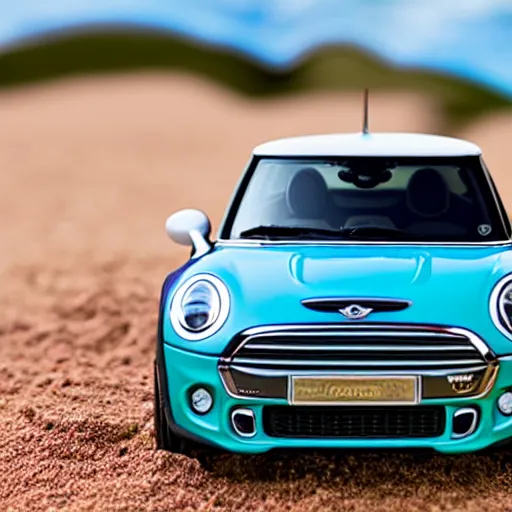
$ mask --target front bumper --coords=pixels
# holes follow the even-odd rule
[[[259,453],[278,448],[404,448],[433,449],[445,453],[457,453],[477,451],[512,438],[512,417],[503,416],[498,410],[496,404],[498,397],[506,390],[512,388],[512,357],[499,358],[499,369],[493,386],[484,397],[473,398],[428,399],[422,401],[422,405],[440,405],[446,408],[446,426],[441,436],[426,438],[314,438],[300,439],[271,437],[265,434],[263,426],[263,407],[267,405],[289,405],[286,399],[235,398],[227,393],[218,371],[218,357],[202,355],[178,349],[164,343],[162,347],[160,367],[165,373],[171,410],[165,411],[172,420],[173,428],[182,435],[234,452]],[[453,439],[452,434],[452,418],[457,409],[474,405],[480,409],[479,425],[473,433],[461,439]],[[257,433],[251,438],[244,438],[235,433],[231,424],[231,412],[236,407],[250,408],[254,413]],[[206,415],[199,415],[193,412],[190,406],[190,391],[199,385],[208,388],[214,395],[214,405]]]

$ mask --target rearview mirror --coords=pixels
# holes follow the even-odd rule
[[[196,209],[183,209],[171,215],[167,220],[165,225],[167,233],[172,240],[178,244],[192,246],[194,250],[192,257],[196,258],[209,252],[211,248],[211,243],[209,239],[211,228],[210,221],[205,213]]]

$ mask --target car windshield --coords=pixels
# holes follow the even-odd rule
[[[227,218],[221,235],[223,239],[309,240],[376,240],[430,242],[481,242],[500,241],[507,238],[502,212],[492,189],[493,185],[486,176],[479,157],[430,158],[348,157],[315,159],[263,158],[254,161],[242,183]]]

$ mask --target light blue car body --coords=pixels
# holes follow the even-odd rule
[[[478,450],[512,437],[512,418],[504,416],[496,409],[496,398],[506,389],[512,387],[512,341],[497,329],[490,316],[489,301],[493,287],[504,276],[512,272],[512,251],[509,245],[495,246],[375,245],[299,245],[267,246],[221,243],[210,253],[190,264],[168,288],[163,299],[163,338],[165,362],[168,373],[168,392],[172,400],[174,420],[183,429],[195,436],[232,451],[258,453],[274,448],[299,447],[381,447],[394,448],[407,447],[430,448],[449,453]],[[226,391],[218,371],[219,358],[233,336],[246,329],[263,325],[333,323],[332,314],[308,310],[301,304],[301,300],[319,296],[379,297],[406,298],[412,302],[412,306],[403,311],[373,314],[371,322],[387,322],[401,324],[431,324],[462,327],[476,333],[499,358],[499,371],[491,391],[482,398],[459,398],[446,400],[425,400],[421,403],[446,404],[447,414],[465,404],[476,404],[481,408],[482,419],[476,431],[465,439],[452,439],[449,427],[440,437],[424,439],[287,439],[267,437],[261,427],[261,410],[264,405],[288,403],[281,399],[233,398]],[[194,342],[181,339],[173,330],[168,313],[173,291],[182,282],[196,273],[209,273],[223,280],[229,291],[232,305],[228,319],[219,331],[205,340]],[[233,407],[248,404],[255,412],[258,433],[248,440],[237,436],[229,424],[229,412]],[[199,382],[214,390],[215,401],[212,410],[203,416],[196,415],[188,405],[188,389]],[[335,321],[355,323],[340,316]],[[371,323],[366,319],[359,322]]]

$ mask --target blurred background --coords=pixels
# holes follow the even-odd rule
[[[27,261],[55,261],[79,255],[88,261],[165,254],[173,249],[164,237],[163,222],[169,213],[186,205],[204,208],[216,226],[253,146],[274,137],[361,129],[361,91],[365,86],[371,89],[371,129],[449,134],[467,138],[481,145],[507,205],[512,208],[512,2],[508,0],[384,0],[190,0],[176,4],[157,0],[4,1],[0,25],[0,211],[4,220],[0,235],[3,269]]]

